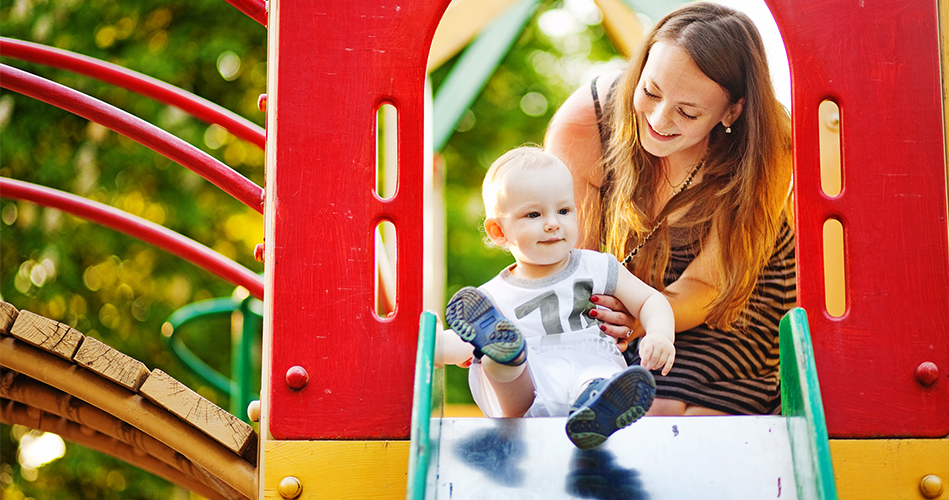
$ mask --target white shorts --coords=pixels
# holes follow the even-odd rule
[[[567,349],[538,352],[530,348],[528,352],[527,366],[534,385],[535,399],[525,417],[562,417],[568,415],[570,406],[588,381],[598,378],[608,378],[626,368],[625,364],[587,352],[579,352]],[[497,397],[484,372],[481,363],[477,361],[471,365],[469,372],[469,385],[473,398],[487,417],[502,417]]]

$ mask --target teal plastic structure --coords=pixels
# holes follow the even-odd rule
[[[797,485],[800,498],[810,498],[824,500],[835,500],[837,496],[828,439],[828,435],[806,313],[803,308],[795,308],[784,316],[780,324],[780,342],[782,413],[787,419]]]
[[[443,417],[444,397],[444,368],[434,368],[435,342],[437,318],[433,313],[425,311],[421,314],[417,352],[411,430],[411,440],[409,461],[407,499],[424,499],[431,461],[437,461],[438,426],[433,430],[430,424],[433,417],[438,418]]]

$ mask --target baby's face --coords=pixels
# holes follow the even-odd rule
[[[578,239],[578,226],[572,178],[568,169],[560,163],[538,169],[507,171],[503,183],[504,192],[499,194],[497,219],[504,232],[508,247],[519,264],[544,266],[557,264],[568,258]]]

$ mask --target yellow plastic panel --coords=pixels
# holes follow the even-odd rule
[[[927,499],[920,491],[920,480],[927,475],[935,475],[940,477],[944,485],[942,494],[934,498],[949,500],[949,439],[906,439],[900,440],[869,439],[865,440],[829,440],[839,500],[885,500],[902,499],[906,500]]]
[[[281,480],[289,476],[297,477],[303,490],[297,498],[301,500],[312,499],[328,500],[339,499],[405,499],[407,491],[408,458],[410,441],[269,441],[265,444],[264,495],[265,500],[285,500],[277,490]]]
[[[618,50],[627,58],[631,57],[644,38],[643,25],[626,3],[621,0],[596,0],[597,5],[603,13],[603,25],[610,39]]]

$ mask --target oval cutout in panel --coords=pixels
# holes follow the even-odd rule
[[[385,199],[391,198],[395,193],[397,185],[398,171],[398,112],[394,105],[386,103],[379,106],[376,113],[376,192],[379,197]]]
[[[375,261],[374,272],[375,294],[375,315],[381,319],[386,318],[395,311],[397,306],[396,285],[396,232],[395,227],[390,221],[381,221],[375,229]]]
[[[826,100],[819,105],[819,137],[820,157],[821,189],[828,197],[834,197],[841,193],[842,187],[841,152],[840,133],[841,128],[840,111],[838,106],[834,101]]]
[[[842,317],[846,312],[847,307],[846,294],[846,264],[844,249],[844,231],[842,223],[836,219],[827,219],[823,226],[823,255],[825,302],[826,311],[831,316],[837,318]]]

